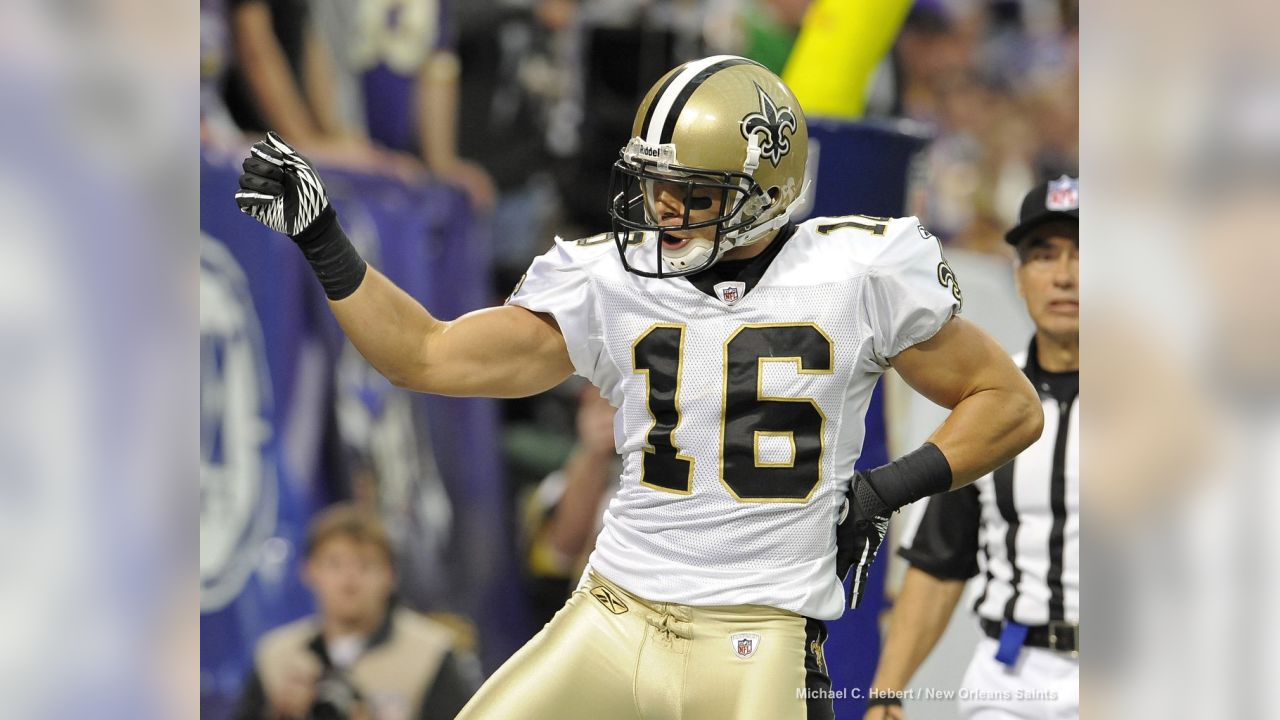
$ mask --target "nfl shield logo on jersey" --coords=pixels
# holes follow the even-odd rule
[[[745,283],[738,281],[720,282],[714,286],[714,290],[717,296],[724,302],[729,305],[733,305],[742,297],[745,292]]]
[[[750,658],[758,648],[760,640],[760,635],[752,633],[739,633],[730,636],[735,655],[742,659]]]
[[[1045,204],[1048,211],[1067,211],[1079,209],[1079,185],[1077,179],[1064,175],[1058,179],[1049,182]]]

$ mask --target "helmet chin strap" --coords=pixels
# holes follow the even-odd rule
[[[785,226],[793,212],[805,201],[810,182],[806,180],[795,200],[787,206],[778,215],[766,222],[746,229],[727,234],[721,241],[720,254],[726,252],[734,247],[745,246],[755,243],[771,232]],[[759,166],[762,152],[758,135],[753,133],[748,137],[746,157],[743,167],[745,173],[754,177],[754,172]],[[753,199],[744,204],[738,214],[749,214],[753,208]]]
[[[774,217],[752,228],[729,234],[721,238],[721,244],[716,256],[717,261],[723,259],[725,253],[738,247],[744,247],[760,241],[768,234],[781,228],[791,220],[791,216],[804,202],[809,193],[809,181],[805,181],[804,186],[800,186],[800,194]],[[669,258],[663,251],[663,261],[674,270],[685,270],[702,264],[712,252],[712,242],[698,238],[691,238],[689,251],[677,258]]]
[[[811,183],[806,180],[799,195],[775,217],[757,226],[730,234],[721,239],[717,260],[723,259],[724,254],[736,247],[741,247],[754,244],[772,232],[784,227],[789,221],[793,213],[805,202]],[[700,265],[711,252],[711,241],[692,239],[690,248],[685,254],[677,258],[666,257],[665,252],[663,260],[675,270],[680,271]]]
[[[717,261],[733,248],[747,246],[759,241],[769,234],[785,226],[793,214],[806,200],[811,183],[806,179],[800,192],[779,214],[767,221],[752,227],[726,234],[721,238],[717,255]],[[663,261],[675,270],[681,271],[701,264],[711,254],[712,242],[691,240],[691,246],[687,252],[678,258],[663,257]],[[742,171],[754,177],[754,171],[759,167],[761,152],[758,135],[753,134],[748,139],[747,154]],[[753,198],[743,204],[735,217],[747,214],[760,202]]]
[[[746,246],[757,242],[769,233],[781,228],[789,222],[792,215],[806,200],[811,183],[807,179],[800,192],[794,200],[790,203],[777,215],[764,223],[726,235],[721,242],[721,254],[734,247]]]

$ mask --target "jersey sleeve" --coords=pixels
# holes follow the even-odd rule
[[[897,553],[912,565],[937,578],[952,580],[966,580],[979,572],[977,561],[981,515],[979,491],[973,484],[960,489],[932,496],[926,500],[919,523],[913,532],[903,538]]]
[[[863,292],[863,303],[872,332],[872,350],[877,363],[887,368],[889,359],[907,348],[931,338],[961,307],[961,294],[953,272],[943,256],[940,242],[912,216],[893,221],[888,227],[885,238],[871,262]]]
[[[558,239],[554,247],[535,259],[507,300],[507,304],[523,307],[532,311],[552,315],[563,336],[576,373],[591,380],[600,356],[601,346],[592,339],[600,337],[596,329],[595,299],[587,272],[577,261],[570,249],[571,244]]]

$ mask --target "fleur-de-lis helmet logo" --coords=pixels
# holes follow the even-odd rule
[[[791,146],[790,139],[783,132],[788,129],[793,135],[797,129],[797,123],[795,115],[790,107],[778,107],[758,83],[755,84],[760,104],[760,111],[751,113],[744,117],[740,124],[743,137],[748,139],[754,134],[759,136],[761,155],[777,167],[782,157],[789,153]]]

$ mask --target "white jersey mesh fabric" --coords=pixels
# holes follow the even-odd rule
[[[535,262],[508,302],[556,317],[578,373],[595,383],[619,410],[614,437],[623,459],[621,487],[607,511],[590,567],[630,591],[651,600],[696,605],[765,604],[820,619],[834,619],[843,612],[843,591],[835,570],[835,524],[864,435],[864,416],[875,383],[892,354],[932,336],[960,306],[938,244],[914,219],[880,220],[857,218],[817,218],[800,225],[754,289],[732,305],[705,294],[683,279],[648,279],[625,272],[611,243],[594,238],[576,243],[562,241]],[[691,462],[691,483],[685,461],[669,459],[650,468],[674,470],[661,477],[643,476],[644,460],[665,454]],[[673,381],[677,390],[673,412],[662,414],[661,387]],[[651,239],[637,249],[637,263],[652,255]],[[650,343],[655,326],[663,341]],[[666,425],[670,443],[657,433]]]

